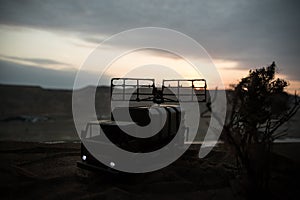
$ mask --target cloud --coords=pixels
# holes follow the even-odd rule
[[[99,44],[100,43],[105,39],[107,38],[103,36],[102,37],[100,36],[86,35],[84,34],[79,36],[81,40],[83,40],[89,43]]]
[[[8,84],[31,85],[38,85],[47,88],[58,88],[73,89],[73,84],[76,76],[77,70],[56,70],[44,68],[28,65],[24,65],[13,62],[8,61],[0,60],[0,84]],[[83,75],[88,80],[93,78],[97,78],[95,74],[88,72],[84,72]],[[109,83],[110,77],[105,77],[101,80],[105,81],[99,84],[101,85]],[[89,86],[87,85],[82,85],[82,87]]]
[[[0,14],[0,24],[23,26],[56,31],[65,31],[72,32],[82,40],[94,43],[102,41],[101,37],[95,37],[95,35],[108,36],[132,28],[147,26],[155,26],[175,29],[192,37],[207,49],[214,59],[236,60],[242,68],[251,68],[268,64],[275,60],[287,75],[292,79],[299,80],[299,69],[298,64],[300,60],[299,56],[300,14],[298,10],[300,1],[293,1],[289,2],[277,0],[268,0],[264,1],[258,0],[249,1],[231,0],[225,2],[213,0],[209,1],[191,1],[171,0],[161,1],[157,0],[151,1],[128,0],[118,1],[97,1],[93,0],[88,2],[77,0],[71,2],[67,0],[42,2],[35,0],[21,1],[13,0],[1,1]]]
[[[23,61],[32,63],[38,65],[64,65],[69,66],[69,64],[65,63],[50,59],[36,58],[24,58],[12,56],[6,56],[0,55],[0,57],[7,59],[18,61]]]
[[[153,49],[150,48],[143,50],[143,52],[148,54],[151,55],[163,57],[167,58],[176,59],[180,59],[182,58],[178,55],[176,55],[171,52],[165,51],[167,50]]]

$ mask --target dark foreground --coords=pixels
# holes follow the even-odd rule
[[[145,174],[125,175],[115,175],[99,173],[87,172],[77,168],[76,163],[80,158],[80,145],[72,143],[66,144],[48,144],[16,142],[0,142],[0,180],[1,199],[152,199],[245,199],[246,195],[242,178],[238,177],[233,157],[227,155],[220,147],[214,149],[207,158],[201,160],[197,159],[197,150],[191,150],[184,156],[173,164],[159,171]],[[269,199],[298,199],[299,195],[299,164],[296,162],[278,155],[274,155],[273,161],[269,195]]]

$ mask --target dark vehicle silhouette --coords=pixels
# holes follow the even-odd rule
[[[110,120],[100,120],[87,123],[85,130],[82,130],[81,137],[82,142],[81,147],[81,161],[77,163],[78,167],[90,170],[98,170],[118,173],[114,168],[115,163],[111,161],[110,167],[101,163],[89,151],[86,145],[97,143],[97,145],[111,145],[111,143],[127,151],[139,153],[145,153],[155,151],[165,146],[174,138],[176,134],[180,134],[174,144],[179,148],[184,145],[185,137],[188,133],[188,129],[185,125],[181,126],[182,120],[182,116],[186,113],[180,108],[179,101],[186,102],[206,102],[206,89],[207,87],[205,79],[194,79],[188,80],[184,79],[172,80],[163,80],[161,88],[155,87],[155,79],[123,78],[113,78],[111,81],[111,102],[116,105],[112,110]],[[132,136],[123,131],[123,127],[130,129],[130,127],[135,125],[142,126],[146,126],[151,122],[150,115],[159,120],[164,113],[167,118],[158,133],[150,137],[145,138]],[[93,127],[101,126],[101,132],[97,134],[93,134]],[[99,139],[104,134],[110,140],[110,144]],[[120,101],[120,105],[124,102],[129,102],[129,106],[124,106],[119,106]],[[130,117],[122,115],[129,111]],[[119,116],[116,121],[115,116]],[[153,115],[153,110],[155,111]]]

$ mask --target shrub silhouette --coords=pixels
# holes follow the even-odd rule
[[[224,138],[233,149],[237,157],[238,162],[244,171],[248,181],[248,185],[251,193],[255,190],[261,192],[265,191],[268,186],[271,148],[273,141],[279,137],[285,134],[285,132],[278,132],[278,128],[290,119],[299,109],[299,100],[297,95],[293,98],[284,91],[288,84],[286,80],[275,78],[276,66],[274,62],[269,66],[254,70],[250,70],[249,75],[241,80],[238,84],[233,86],[233,90],[230,95],[231,105],[231,110],[228,121],[224,127]]]

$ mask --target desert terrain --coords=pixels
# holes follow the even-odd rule
[[[76,162],[80,160],[80,141],[77,135],[72,118],[71,102],[72,94],[71,90],[49,90],[38,87],[24,86],[14,86],[0,85],[1,96],[0,101],[0,157],[1,161],[0,168],[0,188],[2,195],[1,199],[106,199],[236,199],[246,199],[245,180],[238,176],[238,169],[235,159],[226,146],[220,144],[214,148],[206,158],[202,159],[198,158],[199,145],[193,145],[179,160],[167,167],[158,171],[144,174],[114,174],[99,172],[91,172],[77,168]],[[273,145],[269,199],[296,199],[299,194],[300,162],[299,143],[280,142]],[[95,105],[103,114],[102,118],[109,118],[109,109],[104,102]],[[106,99],[109,95],[109,87],[100,88],[95,98]],[[287,126],[291,126],[291,136],[297,136],[299,128],[293,124],[299,118],[298,114]]]

